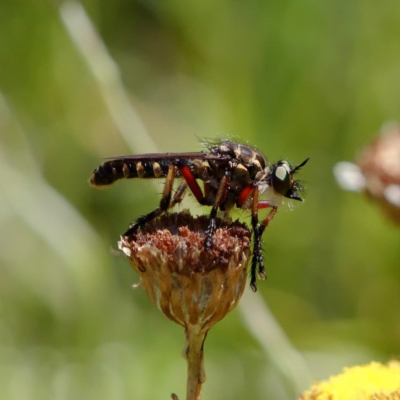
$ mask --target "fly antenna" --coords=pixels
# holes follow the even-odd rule
[[[309,161],[310,157],[308,157],[308,158],[304,160],[301,164],[298,165],[289,172],[292,174],[296,172],[301,168]]]

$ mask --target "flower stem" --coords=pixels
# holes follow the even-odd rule
[[[200,400],[201,396],[201,388],[206,379],[204,368],[203,347],[208,330],[205,330],[195,325],[187,325],[186,330],[186,339],[187,345],[183,355],[187,361],[188,372],[187,379],[187,393],[186,400]]]

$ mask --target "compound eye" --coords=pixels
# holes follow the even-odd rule
[[[291,172],[290,174],[291,169],[289,164],[285,161],[279,161],[276,166],[273,172],[272,178],[272,182],[273,188],[277,193],[283,196],[287,195],[291,188]]]

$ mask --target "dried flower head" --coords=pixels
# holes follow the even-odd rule
[[[364,151],[358,161],[360,169],[366,180],[366,185],[365,190],[380,206],[385,213],[392,219],[400,224],[400,125],[395,125],[383,131],[382,135],[375,139]]]
[[[236,222],[226,222],[219,220],[217,224],[220,228],[214,233],[212,251],[204,251],[204,241],[209,219],[204,216],[194,218],[188,213],[166,214],[147,224],[139,231],[128,237],[123,237],[119,243],[119,247],[128,257],[131,264],[141,278],[141,283],[151,300],[168,318],[185,327],[189,325],[198,325],[209,328],[223,317],[236,306],[244,290],[247,274],[247,266],[250,256],[250,242],[251,234],[246,225]]]
[[[355,191],[364,191],[376,202],[390,219],[400,225],[400,126],[397,124],[390,124],[383,127],[381,134],[368,146],[363,151],[356,164],[345,162],[341,162],[336,165],[334,171],[336,177],[340,185],[345,189]]]
[[[203,354],[204,341],[210,328],[236,306],[244,291],[250,254],[251,233],[245,224],[217,220],[218,227],[212,238],[212,249],[207,251],[203,248],[209,221],[208,217],[202,216],[195,218],[186,213],[163,215],[145,225],[141,230],[121,239],[118,246],[127,256],[131,264],[141,278],[141,283],[150,299],[167,317],[185,328],[186,346],[184,353],[188,365],[187,400],[199,400],[205,377]]]

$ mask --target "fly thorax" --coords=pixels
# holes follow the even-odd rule
[[[238,185],[239,186],[246,186],[251,180],[250,176],[249,171],[246,167],[241,164],[235,166],[233,172],[231,180],[232,184],[232,186]]]
[[[254,180],[257,184],[260,195],[261,194],[267,190],[271,185],[270,178],[270,173],[268,169],[266,169],[257,173]]]

